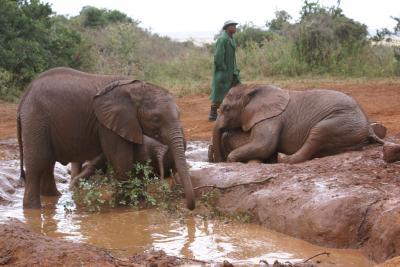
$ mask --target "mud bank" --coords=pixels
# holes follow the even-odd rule
[[[88,245],[75,243],[48,237],[35,233],[20,222],[15,220],[5,224],[0,224],[0,260],[0,265],[13,266],[172,266],[190,264],[198,264],[198,262],[191,260],[168,256],[163,251],[155,251],[137,254],[125,259],[114,257],[109,251]]]
[[[231,213],[247,213],[257,222],[266,227],[322,246],[337,248],[351,248],[360,249],[363,253],[376,262],[381,262],[400,255],[400,162],[388,164],[382,160],[382,146],[372,145],[362,150],[313,160],[296,165],[278,164],[271,165],[257,164],[225,163],[206,165],[191,171],[193,183],[199,196],[213,190],[214,204],[219,211]],[[400,144],[400,134],[388,139]]]

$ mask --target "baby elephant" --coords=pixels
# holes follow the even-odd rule
[[[155,173],[158,173],[161,179],[164,179],[165,173],[171,170],[176,173],[176,170],[173,159],[173,155],[168,151],[168,146],[163,144],[156,140],[145,135],[144,134],[143,145],[133,144],[134,155],[135,155],[134,161],[143,164],[149,161]],[[98,155],[98,156],[91,160],[84,163],[84,164],[76,162],[71,162],[71,175],[70,190],[78,183],[80,179],[87,178],[94,174],[96,170],[105,169],[107,166],[107,161],[103,153]]]
[[[354,99],[347,95],[338,91],[324,89],[301,91],[287,91],[272,85],[240,85],[230,89],[229,93],[225,97],[220,107],[220,112],[213,131],[212,147],[213,151],[212,159],[216,162],[225,161],[232,162],[247,162],[254,159],[264,162],[276,158],[276,153],[282,153],[288,156],[279,158],[279,162],[288,163],[299,163],[314,158],[359,148],[369,142],[385,143],[382,139],[377,136],[365,113]],[[237,136],[241,145],[229,147],[235,138],[229,137],[232,132]]]
[[[250,132],[245,132],[240,129],[234,129],[222,133],[220,143],[220,150],[222,161],[226,161],[229,154],[231,152],[237,148],[246,144],[250,141]],[[386,144],[384,147],[384,158],[387,162],[391,162],[395,161],[400,159],[400,145],[390,144]],[[375,134],[380,138],[383,139],[386,135],[387,130],[386,127],[379,123],[375,122],[370,124]],[[260,160],[261,159],[251,159],[250,161],[254,162],[265,163],[278,163],[278,153],[276,153],[269,158]],[[216,162],[214,158],[215,153],[215,149],[212,143],[208,148],[208,158],[209,162]],[[398,155],[394,152],[391,151],[397,151]],[[396,160],[394,158],[398,157]]]
[[[250,141],[250,132],[245,132],[240,129],[233,129],[235,130],[230,130],[222,133],[220,143],[220,150],[222,161],[226,161],[227,158],[230,152],[239,147],[244,145]],[[278,153],[274,153],[270,158],[262,159],[250,159],[249,161],[261,163],[277,163]],[[215,152],[213,144],[210,144],[208,148],[208,158],[209,162],[216,162],[215,157],[214,159]]]

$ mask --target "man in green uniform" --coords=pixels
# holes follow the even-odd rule
[[[215,121],[217,117],[217,110],[224,97],[228,92],[230,88],[240,83],[239,69],[237,69],[235,56],[236,44],[232,37],[236,30],[236,22],[228,19],[223,26],[223,32],[217,40],[214,55],[214,62],[212,86],[210,98],[211,102],[211,109],[208,117],[209,121]]]

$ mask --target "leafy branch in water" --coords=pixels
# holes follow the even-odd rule
[[[182,190],[178,187],[171,188],[166,180],[160,180],[154,172],[149,162],[145,164],[138,163],[134,165],[131,171],[127,174],[129,178],[125,181],[119,181],[115,179],[113,170],[109,168],[106,175],[97,173],[89,179],[80,181],[78,185],[74,190],[73,197],[74,201],[80,206],[90,211],[99,211],[105,208],[112,208],[118,206],[128,206],[136,208],[151,206],[152,207],[169,208],[175,200],[180,200],[183,194]]]

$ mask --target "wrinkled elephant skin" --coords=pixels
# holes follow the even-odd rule
[[[287,91],[271,85],[239,85],[231,89],[224,99],[220,107],[220,113],[214,127],[212,140],[213,158],[215,162],[224,161],[223,135],[227,131],[238,131],[249,132],[249,142],[230,151],[226,158],[226,162],[247,162],[253,159],[264,161],[281,152],[287,156],[278,159],[281,163],[299,163],[317,157],[335,154],[346,151],[358,149],[370,142],[385,143],[375,133],[366,115],[355,100],[349,96],[338,91],[318,89],[303,91]],[[379,134],[385,136],[383,132]]]
[[[54,165],[56,161],[66,164],[70,162],[83,162],[93,159],[103,153],[107,161],[112,166],[117,178],[121,180],[127,179],[127,174],[134,162],[132,144],[143,144],[143,136],[146,135],[169,147],[178,173],[183,184],[187,207],[193,210],[195,206],[195,198],[189,175],[184,148],[184,138],[179,117],[179,110],[173,97],[168,91],[158,86],[122,76],[102,75],[90,74],[66,68],[55,68],[41,74],[28,86],[18,106],[17,117],[18,142],[20,147],[21,169],[21,177],[25,177],[25,191],[23,203],[24,208],[41,208],[40,195],[58,195],[53,173]]]

